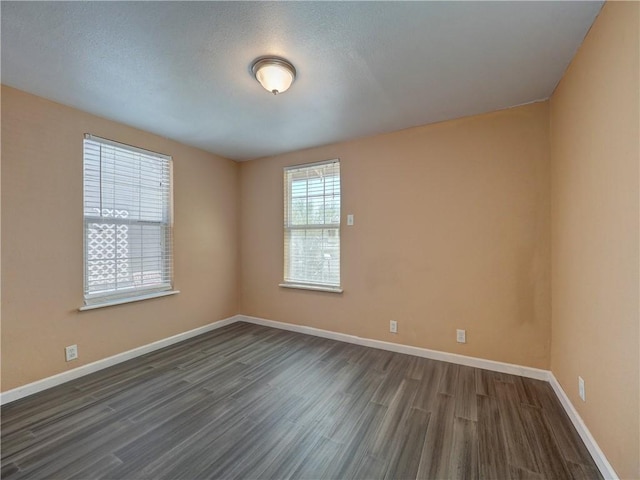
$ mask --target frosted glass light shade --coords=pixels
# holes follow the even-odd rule
[[[255,77],[264,88],[275,95],[286,91],[291,85],[295,79],[296,75],[295,67],[285,60],[273,57],[257,59],[252,66],[252,71]]]

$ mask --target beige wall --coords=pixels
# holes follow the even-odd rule
[[[236,314],[238,309],[238,167],[236,163],[172,141],[122,125],[3,86],[2,91],[2,324],[2,387],[3,391]],[[182,293],[173,296],[84,312],[76,310],[83,304],[82,141],[85,132],[172,155],[174,163],[175,261],[175,285]],[[79,360],[68,363],[64,362],[64,346],[78,344]]]
[[[2,391],[239,313],[421,347],[541,368],[551,368],[621,478],[640,478],[640,80],[640,3],[609,2],[604,8],[550,101],[240,164],[6,87],[2,87]],[[77,309],[82,303],[82,134],[86,132],[174,155],[176,282],[180,295],[80,313]],[[343,215],[355,214],[355,226],[342,228],[342,281],[343,295],[278,288],[282,278],[282,166],[336,158],[342,159]],[[81,359],[65,364],[63,347],[77,342]],[[577,375],[586,380],[587,403],[577,397]],[[467,329],[468,344],[455,343],[455,328]],[[400,322],[397,336],[387,332],[390,319]]]
[[[546,102],[487,114],[241,164],[241,313],[365,337],[548,369],[550,343],[548,106]],[[278,288],[283,276],[283,166],[335,158],[341,158],[342,202],[342,295]],[[455,328],[467,329],[467,345],[455,342]],[[388,333],[391,318],[400,322],[398,335]],[[355,215],[355,226],[345,226],[346,213]]]
[[[640,478],[640,395],[639,238],[640,86],[639,44],[640,4],[611,2],[605,5],[551,100],[552,216],[552,306],[553,318],[551,368],[618,474],[623,478]],[[578,398],[577,375],[584,377],[586,389],[586,404]]]

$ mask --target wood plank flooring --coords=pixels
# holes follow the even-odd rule
[[[395,479],[541,479],[602,478],[548,383],[243,323],[237,323],[4,406],[1,414],[2,479],[202,479],[206,478]]]

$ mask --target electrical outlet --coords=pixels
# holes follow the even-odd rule
[[[390,323],[389,331],[392,333],[397,333],[397,321],[391,320]]]
[[[353,226],[354,224],[354,215],[352,214],[348,214],[347,217],[347,225],[349,226]]]
[[[66,362],[74,360],[78,358],[78,349],[77,345],[73,345],[65,347],[65,350]]]
[[[466,330],[461,329],[457,329],[456,332],[456,341],[459,343],[466,343]]]
[[[579,394],[580,397],[583,402],[586,402],[585,387],[584,379],[582,377],[578,376],[578,380]]]

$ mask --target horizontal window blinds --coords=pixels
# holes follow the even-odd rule
[[[85,265],[84,285],[85,303],[91,304],[123,297],[133,297],[155,291],[172,289],[171,157],[147,151],[86,134],[84,141],[84,231]]]
[[[338,160],[284,168],[284,283],[296,283],[321,286],[340,287],[340,281],[340,164]]]

